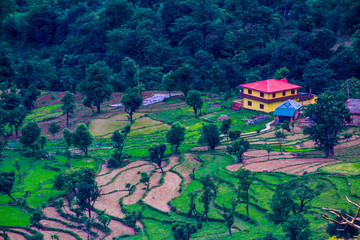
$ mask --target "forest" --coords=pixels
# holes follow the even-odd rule
[[[0,239],[38,240],[125,239],[149,240],[168,239],[235,239],[272,240],[349,239],[359,234],[360,224],[357,218],[359,213],[360,127],[350,124],[352,116],[344,102],[349,98],[360,98],[360,1],[353,0],[1,0],[0,5]],[[317,95],[317,102],[302,109],[303,116],[297,120],[274,126],[272,113],[244,109],[232,110],[232,101],[239,98],[240,84],[282,78],[303,87],[300,91]],[[334,221],[346,221],[344,226],[337,225]]]
[[[114,91],[123,91],[138,84],[134,79],[134,74],[145,90],[164,89],[188,91],[192,89],[216,93],[234,90],[239,84],[271,78],[287,77],[291,83],[302,85],[305,91],[311,91],[316,94],[326,90],[346,89],[345,85],[349,83],[351,97],[359,96],[359,48],[360,2],[353,0],[286,0],[282,1],[270,0],[245,1],[227,0],[186,0],[182,1],[168,0],[106,0],[71,1],[67,0],[3,0],[1,4],[0,20],[1,24],[1,83],[11,79],[18,89],[25,90],[32,86],[42,90],[67,91],[75,92],[80,89],[80,83],[86,78],[86,74],[91,65],[102,63],[98,67],[108,73],[107,77]],[[169,73],[175,74],[171,79],[176,79],[189,89],[169,83],[162,84],[163,76]]]

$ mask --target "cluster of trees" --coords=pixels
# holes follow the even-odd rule
[[[62,91],[81,92],[85,95],[84,104],[101,111],[100,103],[109,97],[112,91],[123,91],[129,88],[179,90],[186,94],[191,90],[223,92],[233,89],[241,83],[274,77],[288,77],[291,81],[306,87],[317,93],[325,89],[344,89],[349,83],[352,97],[359,96],[359,49],[360,35],[358,29],[360,18],[358,13],[359,5],[356,0],[326,1],[283,1],[186,0],[182,1],[168,0],[158,0],[154,1],[138,0],[131,1],[123,0],[105,1],[101,0],[61,1],[43,1],[37,4],[27,1],[7,0],[1,4],[0,21],[0,34],[1,56],[0,83],[5,83],[7,78],[11,78],[18,89],[27,90],[34,88]],[[336,37],[343,34],[350,35],[354,41],[351,46],[344,46],[334,49]],[[32,107],[32,101],[26,101],[26,106]],[[31,93],[23,95],[31,98]]]

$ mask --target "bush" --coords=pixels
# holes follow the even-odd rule
[[[58,125],[56,124],[58,123],[53,122],[51,124],[50,122],[49,131],[52,135],[53,135],[57,133],[62,128]]]

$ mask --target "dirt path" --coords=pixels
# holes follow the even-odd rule
[[[201,163],[199,162],[194,154],[193,154],[188,153],[184,154],[184,159],[182,163],[174,168],[174,170],[175,170],[181,174],[184,178],[184,184],[186,184],[190,182],[191,181],[190,174],[191,174],[193,169],[199,169],[199,168],[201,165]]]
[[[110,234],[103,240],[111,240],[114,238],[118,237],[122,235],[128,234],[129,235],[134,235],[135,233],[135,231],[131,228],[118,221],[114,220],[112,220],[109,225],[108,227],[112,230],[111,234]]]
[[[115,169],[110,172],[107,174],[96,177],[96,180],[99,186],[102,186],[110,182],[118,173],[133,167],[149,163],[146,161],[137,161],[135,162],[129,163],[129,164],[122,168]],[[108,169],[104,163],[100,172],[103,171],[106,173],[105,170]],[[111,170],[110,168],[109,170]]]
[[[178,175],[172,172],[167,172],[164,178],[164,182],[161,186],[153,188],[147,195],[144,199],[144,202],[156,208],[166,212],[170,212],[171,211],[170,207],[167,203],[174,198],[180,195],[179,191],[180,187],[181,179]]]

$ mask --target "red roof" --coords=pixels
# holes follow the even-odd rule
[[[241,87],[246,88],[257,91],[267,93],[281,92],[282,91],[298,89],[302,88],[303,87],[294,84],[288,83],[286,78],[279,80],[275,79],[271,79],[255,82],[238,85]]]

